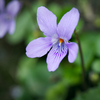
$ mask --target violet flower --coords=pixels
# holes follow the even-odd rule
[[[31,58],[40,57],[44,55],[50,50],[50,51],[47,56],[47,61],[46,59],[48,71],[55,71],[58,67],[63,58],[67,55],[67,51],[69,51],[68,58],[68,59],[70,63],[74,62],[77,56],[78,50],[78,46],[77,44],[73,42],[69,42],[70,38],[72,37],[72,33],[74,32],[76,26],[77,26],[79,19],[79,13],[77,9],[75,8],[73,8],[63,16],[58,25],[57,27],[57,17],[50,11],[46,8],[42,6],[43,7],[39,7],[37,11],[37,21],[40,29],[44,34],[46,37],[43,38],[43,37],[38,38],[30,42],[26,48],[26,55]],[[50,49],[51,47],[51,51]]]
[[[11,1],[7,6],[8,7],[4,8],[5,2],[4,0],[0,0],[0,38],[1,38],[5,35],[8,30],[9,34],[13,34],[15,30],[15,20],[14,19],[18,12],[20,8],[20,4],[19,1],[15,0]]]

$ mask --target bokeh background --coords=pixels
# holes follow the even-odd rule
[[[0,100],[100,100],[100,0],[20,0],[21,4],[22,2],[22,7],[18,14],[16,18],[16,29],[13,35],[9,35],[8,33],[2,38],[0,40]],[[29,42],[39,37],[43,37],[44,35],[39,29],[36,18],[37,8],[40,6],[44,6],[46,7],[54,13],[57,17],[57,22],[60,22],[59,21],[63,15],[73,7],[75,7],[79,10],[80,14],[80,19],[78,24],[76,28],[76,30],[80,40],[84,59],[86,74],[85,72],[86,78],[86,83],[87,85],[85,90],[83,86],[81,64],[80,54],[78,52],[78,54],[77,58],[73,64],[69,63],[66,56],[61,63],[58,69],[54,72],[48,72],[47,68],[46,59],[46,55],[40,58],[28,58],[25,54],[25,49]],[[75,38],[75,35],[73,34],[71,41],[77,42]],[[7,4],[12,0],[5,0],[7,6]]]

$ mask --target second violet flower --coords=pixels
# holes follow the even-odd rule
[[[5,1],[4,0],[0,0],[0,38],[4,37],[4,36],[8,30],[9,34],[13,34],[15,30],[16,23],[15,22],[15,17],[17,14],[20,8],[20,2],[16,0],[11,1],[7,6],[5,9]]]
[[[26,48],[26,55],[31,58],[40,57],[41,57],[47,53],[50,49],[50,51],[47,56],[47,61],[46,59],[48,71],[55,71],[58,67],[63,58],[66,56],[69,50],[68,59],[70,63],[74,62],[77,56],[78,50],[78,46],[77,44],[73,42],[69,42],[76,27],[78,23],[80,14],[79,15],[79,11],[75,8],[73,8],[63,16],[58,25],[57,24],[57,17],[50,11],[46,8],[42,6],[38,8],[37,13],[37,21],[40,29],[44,34],[46,37],[43,38],[43,37],[38,38],[30,42]]]

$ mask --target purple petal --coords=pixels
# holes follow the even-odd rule
[[[58,33],[61,39],[62,38],[66,38],[68,41],[70,39],[78,23],[79,19],[79,11],[75,8],[73,8],[63,16],[58,25]]]
[[[19,1],[13,0],[15,1],[11,1],[7,6],[7,12],[10,13],[13,17],[16,16],[16,15],[18,12],[20,8],[20,4]]]
[[[3,11],[4,9],[4,4],[5,4],[4,0],[0,0],[0,10]]]
[[[66,56],[67,52],[67,50],[63,52],[57,52],[60,50],[57,51],[56,49],[52,48],[47,57],[47,65],[48,71],[54,71],[58,68],[60,63],[65,56]]]
[[[47,37],[43,38],[39,38],[34,40],[30,42],[26,48],[26,55],[31,58],[40,57],[44,55],[50,50],[52,43],[51,42],[51,38],[50,37]]]
[[[15,20],[12,20],[9,25],[9,29],[8,30],[9,34],[13,34],[15,30]]]
[[[57,21],[56,23],[57,18],[53,13],[46,8],[42,6],[38,8],[37,13],[37,21],[40,29],[44,34],[45,35],[49,37],[50,37],[57,33],[56,31],[57,27]]]
[[[6,33],[8,29],[8,23],[6,23],[1,20],[0,21],[0,38],[4,37],[4,36]]]
[[[76,43],[72,42],[68,43],[67,44],[67,48],[68,46],[69,52],[68,59],[70,63],[73,63],[75,60],[77,56],[78,50],[78,45]]]

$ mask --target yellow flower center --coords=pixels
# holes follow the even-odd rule
[[[59,42],[60,41],[61,44],[64,40],[60,38]]]
[[[59,46],[61,46],[61,44],[62,44],[64,40],[60,38],[59,41]]]

